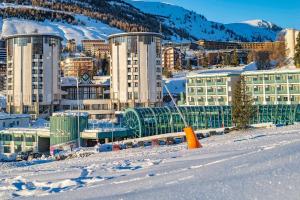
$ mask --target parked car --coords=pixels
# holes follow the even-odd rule
[[[17,153],[16,157],[16,161],[25,161],[23,160],[27,161],[28,160],[29,152],[20,152],[18,153]]]
[[[166,141],[167,146],[168,145],[172,145],[175,144],[174,138],[172,137],[168,137]]]
[[[152,142],[150,141],[145,141],[144,143],[144,147],[151,146],[152,144]]]
[[[177,137],[178,138],[174,138],[174,144],[179,144],[183,142],[183,138]]]
[[[16,157],[16,161],[30,161],[34,159],[41,158],[42,156],[42,154],[37,152],[28,151],[26,152],[19,152]]]

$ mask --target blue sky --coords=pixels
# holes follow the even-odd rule
[[[300,0],[160,0],[163,2],[169,3],[181,6],[195,11],[202,14],[210,20],[226,23],[237,22],[252,19],[263,19],[274,23],[285,28],[296,28],[300,29]],[[146,1],[160,1],[158,0],[143,0]]]

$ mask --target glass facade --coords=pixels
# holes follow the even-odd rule
[[[136,137],[144,137],[168,133],[183,132],[184,124],[175,107],[161,107],[159,108],[143,108],[127,109],[124,115],[124,123],[127,128],[131,129]],[[188,124],[193,127],[194,130],[198,130],[214,128],[233,127],[232,118],[232,106],[183,106],[179,108]],[[250,121],[251,124],[270,123],[287,125],[296,122],[300,122],[300,105],[260,105],[255,107],[256,113]]]

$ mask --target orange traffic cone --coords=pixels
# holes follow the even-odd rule
[[[186,127],[188,128],[184,128],[184,131],[186,135],[186,139],[188,144],[188,149],[191,149],[202,148],[202,146],[199,141],[194,132],[192,127]]]

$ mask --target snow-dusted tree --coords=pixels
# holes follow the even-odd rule
[[[253,101],[252,97],[248,94],[247,89],[246,83],[244,77],[242,76],[240,81],[237,82],[234,88],[233,94],[232,105],[232,114],[233,122],[238,129],[244,129],[248,127],[249,127],[251,119],[253,116],[255,112],[253,105]]]

